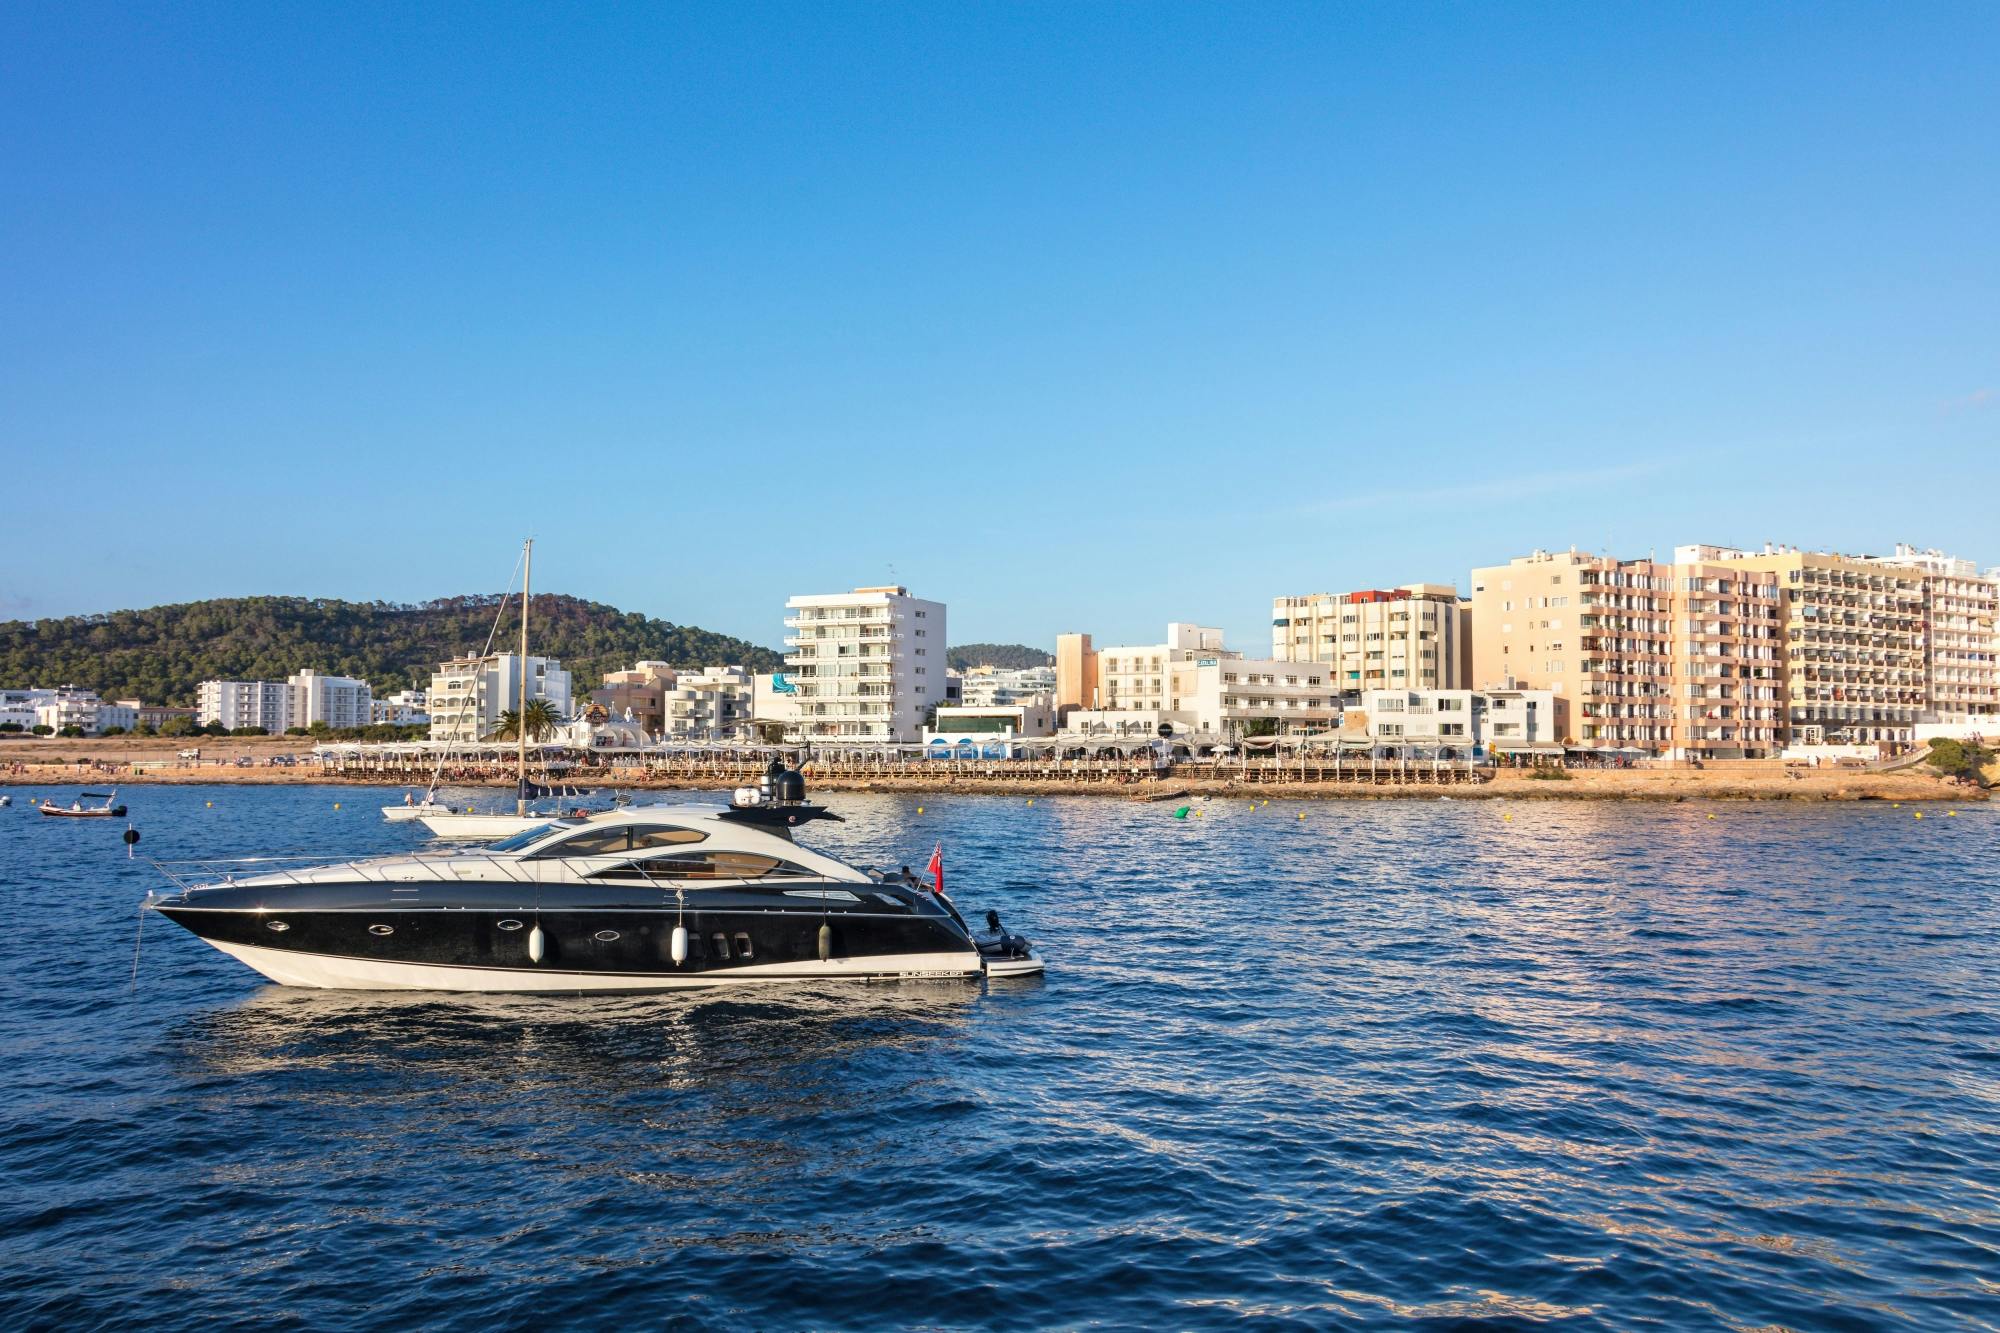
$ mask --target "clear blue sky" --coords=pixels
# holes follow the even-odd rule
[[[1901,539],[2000,560],[2000,5],[622,5],[9,5],[0,14],[0,412],[0,616],[45,616],[255,592],[412,600],[501,586],[524,534],[538,537],[537,585],[776,643],[785,596],[897,579],[950,604],[953,639],[1151,641],[1169,618],[1223,624],[1240,648],[1265,644],[1271,595],[1464,577],[1469,566],[1569,543],[1634,556],[1690,540],[1882,550]]]

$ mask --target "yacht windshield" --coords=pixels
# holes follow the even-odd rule
[[[544,823],[487,845],[487,850],[505,852],[519,851],[545,838],[563,826],[556,823]]]

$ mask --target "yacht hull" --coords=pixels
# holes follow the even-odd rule
[[[520,816],[501,814],[469,814],[427,813],[420,810],[416,816],[434,836],[442,839],[474,841],[490,841],[503,839],[549,823],[553,817],[547,814]]]
[[[324,955],[210,940],[215,947],[281,985],[321,989],[527,993],[622,993],[706,989],[732,985],[825,981],[958,980],[979,976],[983,970],[977,956],[960,953],[881,955],[801,963],[745,964],[722,973],[644,974],[507,967],[470,967]]]
[[[936,916],[754,909],[685,911],[662,908],[416,908],[400,903],[368,908],[284,910],[158,905],[155,909],[218,949],[280,984],[317,988],[517,992],[648,991],[799,981],[974,977],[984,972],[981,956],[946,918]],[[684,925],[683,959],[673,960],[675,925]],[[820,957],[820,927],[828,928],[827,957]]]

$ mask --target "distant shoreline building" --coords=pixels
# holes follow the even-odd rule
[[[1849,743],[1903,747],[1914,743],[1916,725],[1925,709],[1924,573],[1916,567],[1772,545],[1756,553],[1714,545],[1676,548],[1725,567],[1756,572],[1781,596],[1781,653],[1784,738],[1794,744]]]
[[[1053,666],[1008,669],[975,665],[960,676],[960,695],[966,707],[994,707],[1048,695],[1052,700],[1057,688],[1057,671]]]
[[[1056,643],[1056,701],[1059,717],[1080,709],[1097,709],[1101,686],[1098,657],[1092,645],[1092,636],[1087,633],[1066,633],[1058,635]]]
[[[1452,584],[1413,583],[1390,589],[1274,598],[1272,606],[1273,660],[1327,665],[1340,694],[1352,698],[1373,689],[1462,689],[1471,686],[1471,602],[1459,598]]]
[[[201,726],[219,725],[227,729],[261,728],[272,734],[322,723],[329,728],[348,729],[366,726],[372,721],[372,689],[367,683],[353,678],[326,675],[312,669],[303,669],[282,682],[209,680],[198,685],[196,717]]]
[[[56,734],[73,727],[88,735],[98,735],[115,727],[130,732],[138,725],[138,710],[134,705],[121,701],[116,703],[104,701],[95,691],[71,685],[61,687],[0,690],[0,724],[8,724],[28,732],[43,726]]]
[[[444,662],[432,676],[428,697],[431,740],[455,743],[476,743],[489,739],[500,727],[502,714],[517,711],[523,696],[522,657],[511,652],[480,657],[467,655]],[[543,700],[564,720],[572,715],[571,676],[556,659],[530,655],[525,659],[527,678],[526,698]]]
[[[1463,752],[1484,748],[1498,756],[1560,756],[1568,724],[1565,703],[1550,691],[1509,689],[1473,690],[1397,690],[1371,690],[1363,696],[1361,707],[1368,738],[1385,744],[1429,746]]]
[[[947,628],[945,604],[912,597],[902,585],[857,588],[849,593],[793,596],[786,604],[786,683],[794,688],[797,732],[802,738],[837,737],[916,742],[931,710],[947,699]]]
[[[427,726],[429,722],[427,692],[420,690],[405,689],[393,695],[373,699],[370,705],[370,721],[372,725]]]
[[[1331,728],[1340,719],[1341,705],[1331,681],[1331,668],[1319,664],[1250,659],[1225,647],[1221,629],[1178,622],[1169,624],[1162,644],[1108,646],[1094,651],[1094,668],[1100,682],[1091,706],[1062,711],[1062,730],[1084,733],[1155,734],[1160,726],[1212,736],[1242,735],[1267,723],[1282,731],[1311,731]],[[1059,639],[1058,672],[1064,661]]]
[[[228,730],[259,728],[272,734],[280,734],[297,723],[291,692],[284,682],[218,680],[201,681],[197,689],[197,721],[203,727],[218,725]]]

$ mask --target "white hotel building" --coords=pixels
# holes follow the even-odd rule
[[[468,656],[445,662],[433,675],[427,697],[430,719],[430,740],[473,744],[489,738],[501,726],[501,714],[517,710],[522,695],[520,655],[505,653],[483,657]],[[545,700],[560,718],[567,719],[572,715],[571,676],[556,659],[531,656],[526,658],[528,679],[527,698]]]
[[[947,641],[945,604],[912,597],[903,586],[862,587],[849,593],[795,596],[787,602],[786,680],[795,689],[796,729],[801,738],[836,737],[906,742],[917,742],[929,710],[946,699]]]
[[[261,728],[272,734],[280,734],[290,727],[304,724],[295,720],[292,691],[286,682],[209,680],[199,683],[197,695],[197,722],[204,727],[219,724],[226,729]]]
[[[309,668],[294,674],[283,682],[209,680],[198,685],[197,720],[202,726],[218,723],[228,729],[260,727],[274,735],[293,727],[308,727],[318,723],[340,729],[367,726],[371,721],[372,689],[366,682],[352,678],[325,675]]]
[[[1064,722],[1065,729],[1089,734],[1104,729],[1120,734],[1151,734],[1163,723],[1203,735],[1224,736],[1242,733],[1249,723],[1273,722],[1285,732],[1321,730],[1336,723],[1342,712],[1332,668],[1324,664],[1247,658],[1224,647],[1222,630],[1178,622],[1167,625],[1167,642],[1158,645],[1108,646],[1094,651],[1099,684],[1093,706],[1073,711]]]

